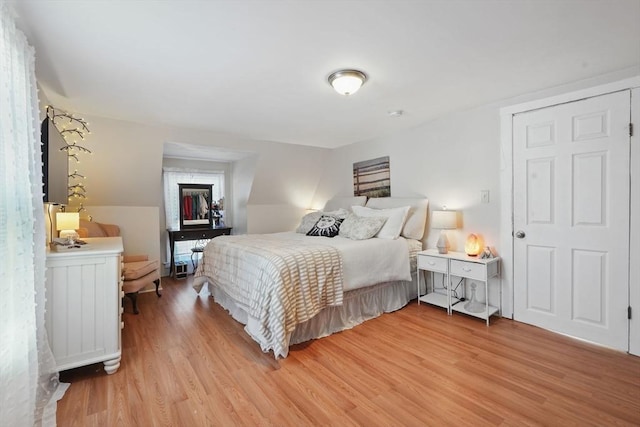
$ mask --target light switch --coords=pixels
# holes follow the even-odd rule
[[[489,203],[490,199],[490,191],[488,190],[481,190],[481,203]]]

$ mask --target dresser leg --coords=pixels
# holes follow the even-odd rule
[[[116,359],[113,359],[102,362],[104,363],[104,369],[106,373],[110,375],[114,373],[119,369],[121,357],[117,357]]]

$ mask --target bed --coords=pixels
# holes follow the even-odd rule
[[[295,232],[254,235],[221,236],[214,239],[206,246],[194,277],[193,287],[199,294],[206,283],[209,294],[238,321],[245,325],[245,330],[260,346],[263,352],[273,351],[275,358],[287,357],[290,345],[322,337],[350,328],[384,313],[400,309],[416,297],[415,270],[416,253],[421,250],[428,205],[427,199],[346,197],[331,199],[322,211],[306,215]]]

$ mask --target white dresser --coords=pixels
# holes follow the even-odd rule
[[[105,371],[109,374],[116,372],[120,365],[121,353],[122,276],[121,272],[123,245],[121,237],[86,238],[87,248],[47,252],[46,267],[46,302],[45,321],[49,342],[55,358],[57,367],[60,371],[103,361]]]

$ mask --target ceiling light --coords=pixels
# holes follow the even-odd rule
[[[340,70],[331,74],[328,78],[328,80],[331,85],[339,94],[347,96],[357,92],[362,85],[366,82],[367,78],[366,74],[357,70]]]

